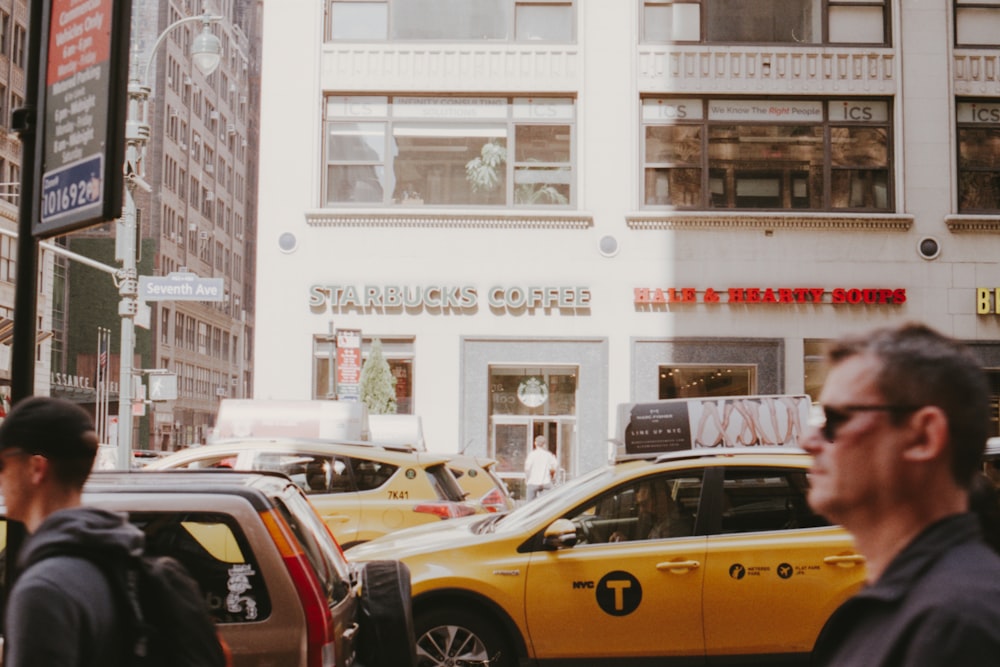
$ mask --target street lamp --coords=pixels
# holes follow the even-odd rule
[[[115,277],[120,296],[119,313],[121,320],[118,447],[118,467],[127,471],[131,466],[133,418],[132,405],[135,395],[133,384],[134,377],[135,319],[138,309],[138,281],[136,259],[137,229],[137,210],[134,193],[137,186],[147,192],[152,190],[144,178],[144,159],[146,146],[151,134],[148,118],[148,103],[151,90],[147,83],[153,58],[157,49],[172,30],[180,25],[195,21],[202,21],[203,29],[192,42],[190,55],[195,66],[207,77],[219,66],[222,51],[220,40],[210,31],[210,25],[221,20],[223,16],[211,16],[206,12],[201,15],[180,19],[169,25],[159,36],[151,48],[142,78],[137,78],[134,65],[128,86],[128,104],[125,137],[126,141],[125,174],[125,202],[122,216],[116,223],[116,258],[122,265]]]

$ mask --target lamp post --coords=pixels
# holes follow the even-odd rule
[[[137,78],[135,63],[128,84],[128,104],[125,137],[126,141],[125,176],[125,202],[122,216],[116,223],[116,259],[122,263],[115,277],[121,300],[118,305],[121,320],[118,447],[118,467],[127,471],[131,466],[133,418],[132,407],[135,396],[133,385],[134,375],[135,319],[138,309],[138,280],[136,259],[137,237],[137,210],[134,193],[137,187],[149,193],[152,189],[144,179],[144,157],[151,130],[148,120],[148,102],[151,89],[147,83],[153,58],[157,49],[172,30],[188,22],[202,21],[203,29],[192,42],[190,55],[195,66],[207,77],[218,67],[221,57],[221,42],[210,30],[210,24],[222,20],[223,16],[211,16],[206,12],[201,15],[183,18],[172,23],[160,34],[150,50],[142,78]]]

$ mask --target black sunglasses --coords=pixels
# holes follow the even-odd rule
[[[901,414],[916,411],[923,406],[897,405],[851,405],[835,406],[821,405],[824,415],[824,422],[820,429],[820,431],[827,442],[833,442],[838,428],[851,419],[854,413],[866,411],[880,411]]]

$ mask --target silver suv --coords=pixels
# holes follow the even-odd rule
[[[181,561],[198,582],[222,634],[232,651],[234,667],[294,666],[301,667],[346,667],[356,663],[371,667],[394,667],[414,664],[409,571],[394,559],[356,569],[349,565],[336,541],[302,492],[289,478],[278,473],[212,471],[94,472],[84,490],[84,504],[128,513],[130,521],[146,533],[147,553],[171,556]],[[0,518],[1,545],[12,564],[24,530]]]

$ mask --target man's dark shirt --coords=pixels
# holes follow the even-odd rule
[[[966,513],[946,518],[927,528],[893,559],[879,580],[847,601],[830,617],[814,647],[812,665],[828,667],[953,666],[971,667],[1000,664],[1000,557],[984,543],[976,516]]]

